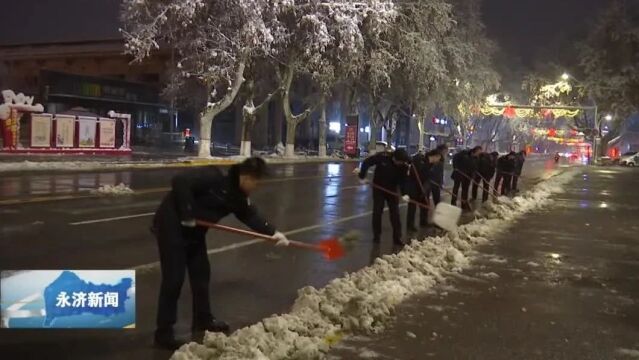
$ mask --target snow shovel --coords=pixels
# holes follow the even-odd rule
[[[311,244],[297,241],[289,240],[289,246],[319,252],[323,254],[326,259],[331,260],[336,260],[344,256],[345,253],[344,244],[352,243],[357,235],[351,233],[341,238],[333,237],[320,241],[319,244]],[[196,224],[200,226],[216,229],[224,231],[258,238],[277,243],[277,240],[268,235],[263,234],[251,231],[213,223],[200,220],[196,220]]]
[[[462,209],[456,206],[451,205],[443,202],[439,202],[435,208],[432,220],[434,224],[447,231],[452,232],[457,228],[458,224],[460,218],[462,213]]]

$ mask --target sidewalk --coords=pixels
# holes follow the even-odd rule
[[[396,319],[380,334],[349,339],[333,348],[329,358],[338,359],[378,358],[383,359],[624,359],[639,358],[639,248],[639,192],[639,170],[619,168],[583,168],[584,173],[567,185],[565,192],[555,196],[556,203],[543,212],[532,213],[515,223],[488,245],[479,247],[471,268],[429,293],[411,298],[396,309]]]

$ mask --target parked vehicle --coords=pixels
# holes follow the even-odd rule
[[[634,167],[638,165],[639,165],[639,154],[635,153],[636,154],[626,156],[622,156],[619,163],[623,166],[627,166]]]

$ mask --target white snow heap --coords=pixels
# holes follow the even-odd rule
[[[370,266],[331,281],[328,285],[321,289],[308,286],[301,289],[290,313],[271,316],[254,325],[238,330],[230,336],[217,333],[207,333],[202,344],[192,343],[183,346],[172,355],[173,360],[211,359],[254,359],[314,359],[322,357],[329,349],[334,339],[346,334],[361,332],[372,333],[381,331],[397,305],[412,295],[420,293],[445,280],[447,274],[460,271],[470,264],[466,256],[476,244],[486,243],[487,239],[505,227],[508,222],[552,202],[551,195],[561,191],[564,184],[571,180],[576,171],[568,171],[552,178],[512,201],[495,204],[485,211],[484,217],[476,220],[443,237],[434,237],[422,242],[414,241],[400,253],[379,258]]]
[[[135,192],[127,185],[123,183],[121,183],[117,185],[104,185],[92,191],[92,193],[103,195],[129,195]]]

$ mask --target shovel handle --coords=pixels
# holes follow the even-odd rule
[[[392,191],[386,188],[371,182],[370,185],[374,188],[387,193],[395,196],[402,199],[402,195],[398,193]],[[428,204],[426,204],[410,199],[409,199],[408,203],[412,203],[420,207],[433,210],[433,207]]]
[[[200,226],[211,228],[238,234],[243,235],[250,236],[276,243],[278,241],[271,236],[264,234],[252,231],[237,228],[219,224],[209,222],[201,220],[196,220],[196,224]],[[290,240],[289,241],[289,246],[314,250],[324,252],[324,248],[317,245],[311,244]]]

